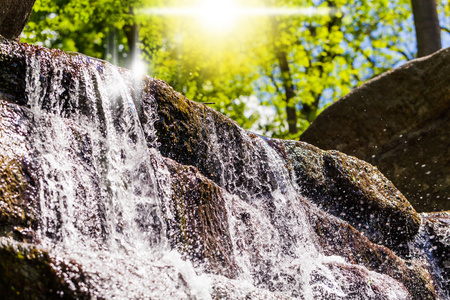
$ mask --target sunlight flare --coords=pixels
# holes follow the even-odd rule
[[[204,0],[198,6],[190,7],[171,7],[149,8],[140,10],[140,14],[167,16],[180,16],[193,17],[197,18],[203,22],[205,26],[215,30],[225,30],[231,28],[236,22],[238,18],[253,17],[276,16],[296,16],[307,17],[331,15],[337,14],[339,10],[335,8],[298,7],[294,8],[270,7],[249,7],[241,6],[232,0]]]
[[[226,30],[231,28],[235,24],[239,7],[233,0],[203,0],[201,5],[199,8],[199,14],[198,16],[203,23],[214,30]]]

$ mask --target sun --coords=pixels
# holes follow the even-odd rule
[[[238,0],[201,0],[190,6],[183,6],[161,7],[139,9],[139,12],[144,14],[166,16],[173,16],[192,17],[198,20],[201,26],[211,32],[226,32],[234,28],[239,18],[243,13],[243,9],[236,1]]]
[[[239,19],[247,19],[251,17],[286,16],[291,16],[306,17],[332,15],[340,13],[339,9],[308,7],[293,7],[289,8],[285,7],[244,6],[236,2],[239,0],[197,0],[195,5],[189,6],[157,7],[140,9],[139,13],[143,14],[165,16],[179,16],[197,19],[203,28],[213,33],[230,32],[238,26]]]
[[[237,19],[240,11],[240,8],[235,1],[231,0],[204,0],[199,4],[197,16],[198,18],[206,28],[216,32],[219,31],[227,31],[232,29],[236,24]]]

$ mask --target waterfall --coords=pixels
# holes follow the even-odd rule
[[[165,223],[162,216],[161,201],[167,202],[170,191],[159,191],[158,182],[167,177],[162,170],[155,170],[152,161],[160,159],[159,155],[147,142],[156,139],[152,126],[140,124],[134,100],[133,89],[140,88],[139,82],[128,82],[118,68],[80,55],[70,57],[73,70],[67,70],[66,56],[47,59],[38,55],[30,57],[28,62],[27,85],[28,103],[32,117],[32,132],[35,162],[41,174],[39,184],[39,215],[40,219],[39,238],[45,246],[57,253],[66,253],[68,258],[74,259],[86,268],[98,288],[97,294],[107,299],[128,297],[132,299],[150,296],[183,296],[178,288],[180,267],[170,266],[170,260],[179,264],[181,260],[171,253],[163,253],[167,246]],[[42,71],[52,75],[43,79]],[[188,266],[184,272],[195,274]],[[165,270],[165,278],[161,277],[161,269]],[[189,275],[185,280],[189,283]]]
[[[175,212],[171,204],[173,183],[164,157],[160,154],[154,122],[158,119],[156,100],[149,91],[145,91],[145,80],[110,64],[83,56],[62,54],[54,57],[45,52],[36,51],[28,55],[26,84],[27,110],[31,120],[30,141],[33,162],[39,174],[37,211],[39,218],[38,238],[44,247],[56,256],[79,263],[88,276],[93,295],[106,299],[221,299],[346,299],[352,287],[352,278],[336,266],[349,266],[342,257],[324,255],[307,219],[300,188],[295,183],[295,175],[285,166],[285,162],[263,137],[257,136],[240,129],[232,135],[217,127],[213,118],[206,116],[202,121],[207,131],[208,140],[203,165],[211,170],[211,177],[218,186],[225,203],[226,224],[237,269],[233,278],[211,272],[199,263],[190,261],[170,245],[168,220],[173,220]],[[408,299],[404,289],[394,283],[390,291],[386,292],[386,299]],[[375,297],[370,283],[358,287],[359,299]],[[368,276],[375,282],[384,282],[386,276],[369,271],[363,267],[357,267],[359,272]],[[243,148],[233,153],[233,143],[241,143]]]

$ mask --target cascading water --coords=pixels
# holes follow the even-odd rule
[[[38,183],[39,239],[50,252],[78,262],[89,277],[87,289],[91,289],[91,294],[105,299],[208,299],[212,298],[243,299],[348,299],[352,284],[351,279],[333,265],[347,265],[343,258],[325,256],[313,235],[302,204],[299,189],[279,154],[262,138],[240,130],[232,136],[217,128],[213,119],[207,117],[203,120],[208,136],[204,165],[210,167],[215,183],[222,188],[232,249],[237,268],[234,278],[210,273],[205,267],[182,259],[182,255],[170,247],[168,221],[174,218],[174,209],[171,204],[172,183],[162,155],[157,149],[157,139],[153,123],[158,119],[155,100],[150,92],[142,92],[144,83],[137,80],[130,73],[100,61],[90,59],[81,55],[48,57],[38,51],[28,56],[27,91],[29,112],[31,120],[30,144],[33,149],[33,164],[41,175]],[[409,299],[404,289],[394,283],[384,295],[386,299]],[[374,294],[368,282],[352,299],[374,298]],[[373,281],[384,281],[384,276],[358,266],[360,272],[369,274]],[[228,146],[236,140],[246,147],[235,153]],[[142,122],[138,112],[146,115],[146,122]],[[137,96],[148,97],[143,101]]]
[[[44,245],[55,252],[66,253],[68,258],[77,260],[91,276],[99,296],[106,299],[119,298],[136,299],[146,297],[183,297],[187,294],[178,288],[180,267],[175,268],[168,263],[161,263],[168,258],[162,250],[167,248],[161,203],[171,190],[158,191],[157,178],[164,179],[164,170],[155,170],[152,165],[152,159],[157,161],[159,153],[148,147],[148,142],[156,137],[152,126],[142,127],[138,119],[131,89],[138,86],[129,86],[117,68],[80,56],[72,57],[72,62],[78,76],[67,81],[66,65],[56,59],[46,60],[49,65],[43,66],[43,57],[30,57],[27,79],[27,94],[33,122],[32,142],[35,152],[36,164],[44,175],[39,182],[39,193],[40,239]],[[40,72],[43,67],[50,69],[53,76],[46,79],[49,83],[43,84]],[[176,254],[171,260],[177,260]],[[194,272],[187,267],[187,272]]]

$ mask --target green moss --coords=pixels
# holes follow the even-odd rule
[[[15,225],[22,226],[30,226],[33,219],[31,210],[25,201],[23,195],[27,185],[27,181],[22,168],[22,163],[17,160],[6,157],[0,154],[0,226],[5,227],[10,227]]]
[[[12,241],[5,238],[0,238],[0,287],[2,299],[90,299],[86,282],[86,278],[79,266],[72,262],[71,263],[57,262],[50,258],[47,252],[34,246]]]

